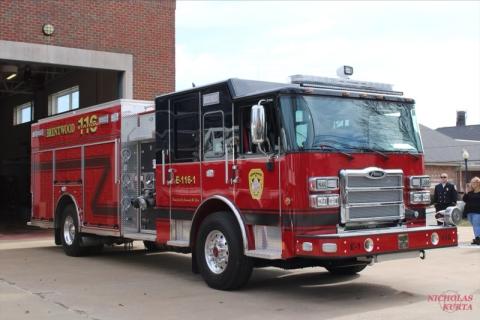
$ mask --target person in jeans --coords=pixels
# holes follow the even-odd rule
[[[472,242],[473,245],[480,245],[480,178],[477,177],[472,178],[469,187],[467,184],[466,192],[463,197],[463,201],[465,202],[464,215],[466,215],[469,221],[473,227],[475,237]]]

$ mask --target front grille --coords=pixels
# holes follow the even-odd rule
[[[400,209],[399,205],[383,205],[385,206],[369,207],[351,207],[349,210],[349,214],[350,220],[366,219],[369,220],[373,217],[380,217],[384,218],[389,217],[396,220],[398,217]]]
[[[375,202],[376,203],[381,202],[379,203],[384,203],[401,202],[403,197],[403,193],[401,189],[399,190],[390,190],[368,191],[347,191],[347,203],[353,203],[362,204]],[[372,192],[375,192],[373,196]]]
[[[403,174],[402,170],[385,170],[377,168],[367,168],[362,170],[342,170],[340,174],[341,196],[341,219],[342,223],[347,224],[376,221],[395,221],[404,218],[403,187]],[[369,174],[374,171],[376,174]]]
[[[382,179],[373,179],[363,176],[355,176],[350,175],[348,178],[348,187],[353,188],[378,187],[396,187],[402,185],[402,175],[396,175],[386,176]]]

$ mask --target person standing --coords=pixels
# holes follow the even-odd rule
[[[466,192],[463,197],[463,201],[465,202],[464,215],[466,215],[469,221],[473,227],[474,235],[475,237],[472,242],[473,245],[480,245],[480,177],[475,177],[471,179],[470,185],[467,185]]]
[[[456,205],[458,195],[454,185],[448,182],[448,175],[445,173],[441,173],[441,183],[435,186],[434,196],[433,203],[437,212],[446,209],[447,207]]]

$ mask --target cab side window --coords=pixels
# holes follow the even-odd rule
[[[225,154],[225,148],[224,144],[225,140],[224,119],[223,112],[219,111],[214,112],[209,112],[204,115],[203,124],[203,136],[204,157],[205,159],[223,157]]]
[[[245,106],[241,107],[239,116],[240,124],[240,150],[239,150],[241,154],[251,154],[256,153],[256,146],[252,144],[251,131],[251,125],[250,121],[251,117],[251,106]]]
[[[266,131],[266,137],[265,141],[261,146],[261,151],[256,144],[252,144],[251,129],[251,106],[257,102],[253,102],[251,103],[240,107],[236,118],[239,122],[239,132],[238,132],[240,144],[239,145],[239,153],[244,155],[255,154],[262,154],[262,150],[267,153],[271,153],[278,152],[279,147],[278,144],[279,131],[277,117],[276,119],[275,107],[273,102],[263,104],[265,109]]]
[[[307,120],[309,116],[307,112],[304,110],[295,110],[295,134],[296,144],[301,147],[304,148],[307,140],[308,132],[308,120]]]
[[[199,161],[199,143],[198,139],[199,133],[199,112],[198,95],[192,94],[185,97],[173,100],[172,105],[173,109],[172,118],[172,126],[173,162],[188,162]]]

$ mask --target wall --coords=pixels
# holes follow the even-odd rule
[[[14,107],[33,100],[34,110],[34,121],[48,116],[48,96],[52,94],[70,87],[78,86],[80,91],[79,102],[80,107],[90,106],[117,99],[118,95],[118,87],[114,84],[118,83],[118,72],[110,71],[82,70],[67,72],[64,76],[51,81],[42,90],[38,90],[32,95],[17,95],[1,99],[0,100],[0,203],[4,204],[0,207],[0,212],[22,211],[30,206],[30,149],[31,123],[13,125]]]
[[[441,182],[440,175],[445,172],[448,176],[448,181],[456,186],[457,192],[463,192],[463,184],[464,186],[463,179],[463,171],[459,171],[460,169],[460,164],[457,166],[433,165],[425,164],[425,174],[431,176],[431,191],[433,194],[434,187]]]
[[[53,45],[59,46],[130,54],[134,55],[133,94],[134,99],[152,100],[155,96],[162,93],[174,91],[175,73],[175,0],[109,1],[101,1],[79,0],[75,1],[33,0],[1,0],[0,5],[0,39],[4,40]],[[56,28],[52,37],[43,36],[42,25],[49,22]]]
[[[126,0],[122,1],[64,0],[0,0],[0,40],[55,46],[50,53],[62,47],[124,54],[133,57],[133,99],[152,100],[159,94],[174,91],[175,83],[175,0]],[[118,85],[120,75],[116,72],[105,70],[77,70],[62,78],[49,83],[42,89],[35,92],[33,96],[16,96],[0,99],[0,200],[3,204],[0,211],[8,207],[8,203],[15,205],[21,204],[29,207],[30,139],[30,124],[13,126],[13,108],[26,101],[34,99],[35,121],[46,116],[48,111],[48,95],[75,85],[80,85],[80,107],[88,106],[119,98]],[[42,26],[47,23],[52,24],[56,30],[52,36],[45,36],[42,32]]]

